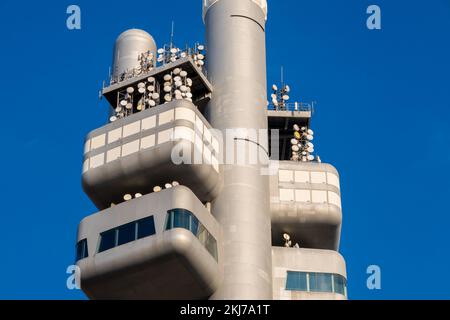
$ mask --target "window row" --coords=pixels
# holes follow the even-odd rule
[[[197,237],[200,242],[207,250],[213,257],[216,261],[218,260],[217,243],[216,239],[212,236],[209,232],[190,211],[183,209],[175,209],[168,211],[168,213],[165,230],[170,230],[176,228],[182,228],[190,231]]]
[[[279,189],[279,200],[282,202],[290,202],[313,203],[319,204],[323,203],[327,203],[338,206],[341,209],[341,197],[337,193],[330,191],[319,190],[301,189]]]
[[[340,187],[339,181],[339,177],[335,174],[330,172],[298,171],[292,170],[279,170],[279,182],[294,183],[305,183],[324,184],[328,184],[334,186],[339,189]]]
[[[192,142],[195,146],[196,152],[199,156],[200,160],[192,159],[191,164],[211,164],[218,173],[219,171],[219,163],[217,157],[213,153],[210,148],[203,143],[203,139],[191,129],[187,127],[176,127],[159,132],[155,135],[150,135],[142,138],[122,145],[86,159],[83,164],[83,174],[89,170],[94,169],[116,160],[138,152],[144,150],[151,148],[157,145],[176,140],[183,139]]]
[[[346,287],[347,285],[345,277],[337,274],[324,273],[302,272],[292,271],[288,271],[287,274],[286,286],[286,290],[293,291],[315,292],[336,293],[346,296]]]
[[[154,217],[150,216],[100,233],[100,239],[97,252],[100,253],[125,244],[156,234]],[[199,221],[192,212],[184,209],[172,209],[167,212],[165,231],[177,228],[182,228],[191,231],[197,238],[200,242],[216,261],[218,260],[218,254],[217,241],[214,237]],[[76,261],[89,257],[86,238],[77,243],[76,248]]]
[[[155,115],[112,130],[107,133],[101,134],[86,141],[84,149],[85,154],[89,152],[122,139],[139,133],[157,127],[157,116],[158,116],[158,127],[172,122],[176,120],[185,120],[190,122],[195,125],[195,131],[198,136],[208,144],[211,144],[213,149],[218,153],[219,151],[219,143],[217,139],[213,137],[211,132],[200,117],[191,109],[185,108],[176,108],[163,112],[158,115]]]
[[[151,216],[134,222],[129,223],[107,231],[100,233],[100,242],[98,250],[99,253],[130,242],[150,236],[155,234],[155,229],[154,218],[155,217]]]

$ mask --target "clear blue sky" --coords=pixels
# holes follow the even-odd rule
[[[317,150],[324,161],[329,161],[340,170],[343,196],[344,221],[341,250],[347,261],[350,299],[450,298],[449,209],[450,185],[450,1],[324,0],[271,0],[269,4],[267,38],[268,82],[279,81],[280,64],[285,66],[285,79],[294,90],[293,98],[318,101],[314,124],[317,134]],[[67,1],[24,1],[2,0],[0,4],[1,76],[3,121],[0,130],[4,145],[0,165],[4,169],[1,175],[0,298],[76,299],[85,298],[81,292],[66,290],[66,268],[74,261],[74,246],[77,224],[85,216],[96,211],[83,192],[80,183],[83,139],[87,132],[102,125],[106,119],[106,109],[98,104],[98,92],[110,66],[113,42],[120,32],[131,27],[142,28],[151,33],[160,45],[168,41],[172,19],[176,24],[175,42],[180,46],[204,39],[200,0],[172,1],[134,0],[122,1],[75,1],[82,9],[82,30],[70,32],[65,26]],[[382,290],[374,292],[366,288],[366,267],[373,263],[382,267]],[[366,27],[366,7],[376,3],[382,8],[382,31],[369,31]]]

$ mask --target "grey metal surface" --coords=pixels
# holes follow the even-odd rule
[[[279,197],[279,188],[293,189],[325,191],[333,192],[340,196],[340,189],[330,184],[286,182],[280,182],[278,174],[270,177],[270,208],[272,219],[272,245],[282,246],[284,242],[282,236],[284,232],[290,234],[294,242],[298,242],[301,248],[312,248],[321,249],[338,250],[340,239],[342,219],[342,209],[334,204],[324,203],[282,202]],[[307,172],[319,172],[332,173],[338,176],[337,170],[331,164],[311,162],[306,162],[280,161],[280,170],[287,170]]]
[[[103,209],[109,207],[111,203],[119,203],[123,201],[122,197],[126,194],[140,193],[144,194],[152,192],[154,186],[159,186],[176,181],[191,188],[200,200],[205,202],[210,201],[218,195],[221,185],[220,173],[215,170],[211,164],[175,164],[172,160],[172,150],[182,142],[183,150],[189,153],[194,161],[194,143],[180,140],[170,141],[160,144],[158,140],[158,133],[179,126],[190,128],[195,131],[195,124],[185,120],[175,120],[163,125],[157,125],[153,128],[145,131],[140,131],[135,134],[89,152],[85,154],[85,159],[101,154],[105,158],[109,150],[151,135],[155,136],[155,146],[129,155],[89,170],[82,175],[82,184],[85,192],[99,209]],[[104,126],[89,133],[87,139],[103,134],[132,123],[181,107],[192,110],[199,119],[210,129],[209,124],[192,103],[185,100],[179,100],[142,111]]]
[[[272,247],[273,273],[273,298],[276,300],[346,300],[346,296],[336,293],[290,291],[286,290],[286,285],[287,271],[313,272],[318,273],[328,273],[340,275],[347,279],[346,264],[344,258],[338,252],[329,250],[309,249],[286,248],[278,247]]]
[[[206,299],[217,289],[222,277],[222,238],[220,225],[189,189],[182,185],[174,188],[151,194],[129,201],[87,217],[80,222],[78,233],[78,240],[87,239],[90,256],[77,262],[81,270],[81,287],[90,299]],[[156,234],[97,254],[101,232],[150,216],[154,215]],[[215,260],[190,231],[182,229],[165,230],[167,211],[174,208],[181,208],[191,211],[214,237],[218,245],[218,261]]]
[[[209,78],[215,89],[210,102],[206,109],[206,117],[214,128],[221,130],[236,128],[267,129],[267,110],[265,27],[265,14],[261,7],[250,0],[219,0],[207,10],[205,18],[208,60],[207,65]],[[223,165],[224,186],[222,191],[212,204],[212,211],[223,227],[224,237],[224,281],[212,298],[217,299],[272,299],[270,218],[269,207],[269,177],[261,175],[260,165]]]
[[[144,30],[136,29],[131,29],[124,32],[117,38],[114,49],[113,62],[113,77],[117,77],[125,71],[130,70],[139,66],[138,55],[147,51],[151,51],[156,56],[157,47],[153,37]]]

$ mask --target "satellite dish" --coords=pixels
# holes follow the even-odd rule
[[[276,99],[277,97],[278,96],[274,93],[272,93],[271,96],[272,99]]]
[[[311,135],[307,135],[307,140],[312,141],[313,141],[314,137]]]
[[[292,145],[291,149],[292,147],[292,151],[297,152],[301,149],[297,146],[299,145]]]
[[[172,101],[172,98],[170,94],[166,94],[164,97],[165,101],[168,102]]]
[[[180,68],[176,68],[173,70],[173,74],[176,75],[180,74],[181,70]]]
[[[145,83],[141,82],[139,83],[138,83],[137,87],[140,88],[145,88]]]
[[[153,83],[156,81],[154,77],[149,77],[147,80],[148,82]]]
[[[127,201],[131,200],[132,198],[133,197],[129,194],[125,194],[123,197],[124,200]]]
[[[169,74],[164,75],[164,79],[163,77],[164,81],[170,81],[172,78],[173,77]]]
[[[131,110],[133,106],[131,103],[127,103],[126,108],[126,109]]]
[[[179,182],[175,181],[173,181],[172,184],[173,187],[179,186],[180,185]]]
[[[172,188],[172,184],[168,183],[166,185],[165,183],[165,188],[168,189]]]
[[[136,193],[135,196],[135,198],[139,198],[143,196],[142,195],[141,193]]]
[[[283,236],[284,240],[289,241],[290,239],[290,235],[286,233],[284,233]]]
[[[274,91],[277,91],[278,89],[278,87],[274,84],[272,87],[273,92]]]
[[[290,92],[290,88],[287,84],[285,87],[285,92],[289,93]]]
[[[187,53],[185,52],[183,52],[180,54],[181,58],[185,58],[187,55]]]
[[[170,58],[171,63],[172,62],[174,62],[178,59],[174,56]]]
[[[159,99],[160,95],[157,93],[153,93],[152,95],[152,99],[155,100]]]
[[[310,142],[307,142],[307,146],[310,147],[314,147],[314,144]]]
[[[298,144],[298,140],[294,138],[292,139],[291,140],[291,144],[293,145],[297,145]]]
[[[283,100],[288,100],[291,98],[287,95],[283,95],[282,99],[283,97]]]
[[[115,112],[118,113],[122,111],[122,107],[119,106],[115,108]]]
[[[188,92],[186,93],[186,97],[191,98],[193,97],[192,93]]]
[[[121,106],[125,107],[127,104],[128,103],[127,100],[122,100],[120,103]]]
[[[155,86],[151,85],[147,87],[147,90],[151,92],[155,91]]]
[[[306,150],[310,153],[313,153],[314,152],[314,148],[310,147]]]
[[[295,123],[293,127],[294,131],[300,131],[300,127],[296,124]]]
[[[159,49],[158,49],[157,53],[159,54],[163,54],[165,51],[165,49],[161,48]]]
[[[309,131],[307,131],[309,135],[314,135],[314,131],[310,129],[307,130]]]
[[[166,93],[171,92],[172,88],[171,86],[165,86],[164,88],[164,92],[168,92]]]
[[[299,132],[297,131],[295,133],[294,131],[294,136],[298,141],[301,137],[301,136]]]
[[[312,155],[310,155],[306,158],[310,161],[313,161],[315,157]]]
[[[180,85],[180,89],[182,92],[186,92],[187,91],[187,87],[183,85],[181,87]]]
[[[187,85],[190,86],[192,86],[193,82],[192,79],[189,78],[185,81],[187,81]]]
[[[178,82],[182,80],[180,76],[176,75],[178,76],[176,76],[173,78],[175,82]]]
[[[149,106],[153,107],[156,106],[156,102],[153,100],[149,100],[148,102]]]
[[[204,45],[198,45],[197,49],[201,51],[204,50],[205,46],[204,48]]]
[[[197,56],[197,58],[200,60],[202,60],[206,57],[202,54],[200,52]]]
[[[306,131],[308,129],[306,127],[302,127],[301,130],[302,131]]]
[[[143,88],[139,88],[138,91],[140,94],[144,94],[145,92],[145,88],[141,87]]]
[[[181,80],[180,81],[176,81],[175,84],[176,87],[181,87],[183,84]]]
[[[181,71],[180,74],[181,77],[185,77],[189,74],[185,71]]]
[[[173,48],[169,51],[173,54],[175,54],[180,50],[177,48]]]
[[[115,116],[111,116],[110,118],[110,122],[115,122],[117,119],[117,117]]]
[[[303,156],[307,156],[307,152],[305,151],[303,151],[302,154]]]
[[[134,88],[132,87],[128,87],[126,90],[128,94],[130,94],[134,93]]]
[[[203,66],[204,65],[204,61],[202,60],[200,60],[196,63],[200,66]]]
[[[153,189],[154,192],[160,192],[162,190],[160,186],[155,186]]]

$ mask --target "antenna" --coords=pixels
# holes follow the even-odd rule
[[[174,32],[174,21],[172,21],[171,29],[170,44],[170,48],[173,48]]]

